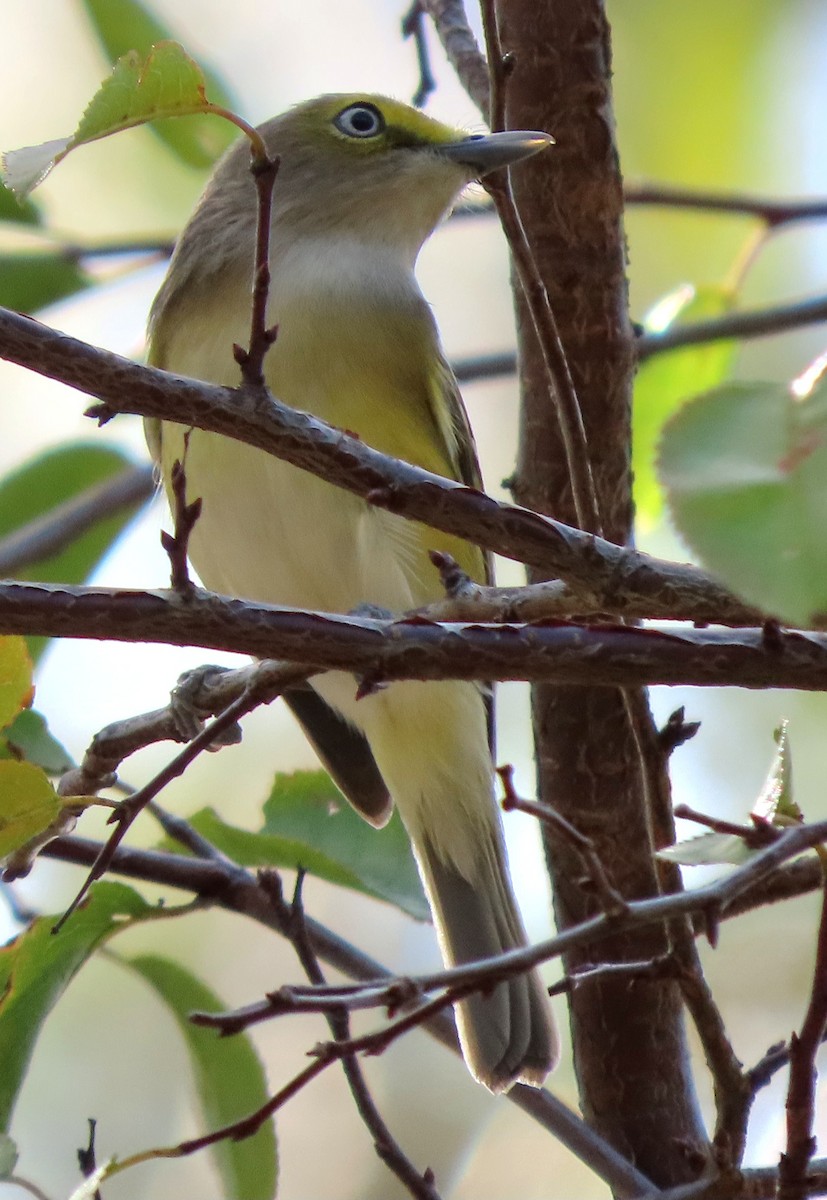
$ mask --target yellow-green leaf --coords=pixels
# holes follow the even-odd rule
[[[108,61],[113,62],[132,49],[145,57],[153,45],[174,39],[174,32],[137,0],[84,0],[86,11],[100,40]],[[153,121],[149,126],[150,132],[159,138],[186,164],[199,168],[209,167],[234,138],[236,132],[229,123],[204,115],[196,114],[186,121],[172,119]],[[233,107],[233,101],[224,83],[215,72],[200,63],[208,94],[212,101],[226,108]]]
[[[816,376],[816,383],[807,382],[807,390],[774,383],[728,384],[688,403],[666,426],[660,447],[659,470],[675,525],[702,561],[734,591],[763,610],[793,624],[808,625],[827,614],[827,538],[823,535],[827,508],[827,378]]]
[[[633,408],[633,463],[636,518],[642,530],[650,528],[662,517],[663,495],[655,470],[655,448],[664,423],[687,400],[724,381],[731,369],[737,347],[734,341],[718,341],[655,354],[642,364],[635,381]],[[730,289],[718,285],[696,286],[684,284],[662,297],[644,317],[643,324],[647,332],[656,333],[722,315],[732,310],[736,298]]]
[[[250,1039],[245,1033],[222,1039],[215,1031],[193,1025],[189,1018],[193,1011],[221,1012],[226,1006],[204,983],[178,964],[157,956],[140,956],[126,960],[155,990],[168,1006],[182,1033],[190,1056],[199,1100],[208,1129],[215,1129],[234,1122],[255,1111],[265,1103],[269,1095],[263,1067]],[[273,1121],[268,1119],[253,1136],[240,1141],[222,1140],[212,1149],[223,1184],[222,1195],[228,1200],[271,1200],[276,1194],[278,1164]]]
[[[19,196],[25,196],[72,150],[79,146],[155,119],[209,111],[210,103],[206,97],[204,76],[197,64],[178,43],[166,41],[156,45],[144,59],[134,50],[122,56],[89,104],[74,134],[69,138],[58,139],[41,145],[8,152],[3,157],[4,182]]]
[[[7,727],[23,709],[28,707],[33,699],[34,691],[32,680],[32,662],[24,638],[17,636],[2,636],[0,640],[0,729]]]

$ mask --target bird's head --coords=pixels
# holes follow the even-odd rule
[[[547,133],[520,132],[474,135],[438,122],[406,104],[382,96],[356,93],[327,95],[303,103],[260,126],[270,153],[281,161],[273,199],[274,227],[284,238],[347,236],[396,248],[413,260],[419,248],[467,183],[536,153],[554,141]],[[202,202],[201,210],[220,218],[224,228],[254,223],[255,209],[246,141],[233,147],[218,166]]]

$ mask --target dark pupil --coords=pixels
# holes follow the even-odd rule
[[[351,118],[351,122],[354,129],[361,133],[366,133],[371,131],[375,125],[375,118],[372,112],[366,109],[360,109],[353,112]]]

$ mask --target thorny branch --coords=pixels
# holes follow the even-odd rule
[[[271,896],[248,871],[229,861],[183,857],[158,851],[136,850],[122,845],[116,850],[110,869],[133,878],[195,892],[203,900],[248,917],[288,938],[289,934],[282,916],[273,906]],[[517,1085],[507,1095],[508,1100],[526,1112],[583,1161],[621,1197],[652,1196],[651,1183],[565,1105],[546,1090]],[[372,983],[393,978],[379,963],[310,917],[304,921],[315,952],[332,966],[353,978]],[[94,863],[101,849],[100,843],[77,837],[57,839],[44,849],[44,855],[87,867]],[[459,1046],[452,1021],[446,1013],[430,1019],[423,1027],[441,1043],[459,1054]]]
[[[827,821],[785,830],[775,843],[723,878],[693,891],[630,903],[625,913],[615,917],[603,914],[534,947],[509,953],[489,964],[472,964],[407,980],[391,980],[379,967],[308,919],[308,935],[317,952],[332,958],[336,965],[367,982],[374,1006],[386,1006],[412,987],[424,994],[437,989],[485,986],[486,978],[526,969],[529,965],[558,956],[575,945],[593,946],[619,930],[701,913],[716,919],[731,912],[740,897],[767,878],[785,862],[827,838]],[[120,848],[114,856],[111,868],[196,891],[215,902],[258,919],[285,934],[271,901],[249,874],[231,863],[179,859],[175,856]],[[74,861],[93,862],[99,846],[77,838],[63,838],[46,849],[50,855]],[[509,1097],[531,1109],[547,1093],[533,1093],[533,1089],[515,1088]],[[632,1189],[625,1175],[620,1195],[658,1195],[637,1181]],[[335,995],[336,1006],[348,1005],[347,989],[338,988]],[[569,1127],[562,1130],[562,1140],[571,1146]],[[315,1076],[315,1072],[302,1073],[302,1084]],[[598,1169],[606,1179],[607,1166]],[[268,1001],[261,1004],[272,1012]]]
[[[383,1119],[372,1096],[355,1050],[345,1050],[352,1038],[347,1010],[332,1006],[325,1013],[336,1047],[341,1047],[340,1060],[357,1109],[371,1136],[378,1156],[417,1200],[440,1200],[430,1169],[420,1173],[404,1153]],[[303,873],[298,871],[292,903],[286,910],[286,923],[290,932],[290,941],[311,984],[324,987],[325,980],[307,929],[301,897]],[[260,875],[261,885],[270,891],[274,905],[284,905],[280,881],[274,872]]]
[[[827,1030],[827,874],[825,876],[810,999],[800,1033],[792,1035],[789,1050],[789,1081],[786,1105],[787,1119],[787,1143],[779,1164],[778,1200],[804,1200],[810,1193],[808,1183],[808,1166],[817,1146],[814,1134],[817,1073],[815,1063],[817,1052]]]
[[[432,528],[457,534],[494,552],[565,580],[576,591],[583,589],[592,600],[632,592],[640,603],[647,597],[670,595],[686,613],[691,595],[708,609],[712,597],[741,613],[745,606],[694,566],[664,562],[513,505],[498,501],[473,489],[389,457],[317,419],[287,407],[258,391],[236,390],[177,377],[80,342],[24,316],[0,308],[0,356],[98,398],[103,403],[89,411],[101,421],[125,412],[211,430],[260,448],[368,500],[372,504],[426,523]]]
[[[680,625],[656,628],[546,621],[534,625],[436,624],[416,618],[387,618],[321,613],[263,605],[198,591],[184,603],[171,592],[126,592],[110,588],[38,584],[0,583],[0,632],[198,646],[261,657],[274,653],[308,671],[343,670],[359,675],[365,687],[396,679],[551,680],[578,685],[636,686],[653,684],[827,690],[827,634],[779,629],[768,639],[765,629],[696,629]]]

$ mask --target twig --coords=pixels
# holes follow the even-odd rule
[[[183,458],[174,462],[170,477],[170,487],[172,495],[173,534],[163,530],[160,536],[161,543],[169,558],[170,566],[170,587],[183,599],[187,599],[195,593],[195,585],[189,576],[188,561],[189,539],[202,511],[202,501],[199,496],[191,502],[187,502],[186,460],[188,452],[191,428],[184,433]]]
[[[51,1200],[51,1197],[41,1189],[31,1180],[15,1174],[9,1174],[4,1181],[27,1192],[37,1200]]]
[[[738,312],[705,321],[670,328],[661,333],[644,333],[636,341],[637,358],[641,362],[657,354],[680,348],[729,339],[748,339],[776,335],[793,329],[827,321],[827,297],[819,296],[804,300],[753,311]]]
[[[269,897],[247,870],[234,864],[216,864],[182,856],[121,846],[116,852],[110,869],[134,878],[193,891],[202,898],[250,918],[286,937],[287,932]],[[572,1111],[548,1091],[516,1084],[507,1094],[507,1099],[527,1113],[603,1179],[619,1197],[629,1200],[636,1197],[654,1195],[650,1181]],[[367,981],[393,978],[380,964],[315,920],[307,918],[306,925],[315,950],[328,964],[356,979]],[[44,855],[89,867],[100,853],[100,843],[75,837],[58,839],[45,848]],[[430,1020],[425,1028],[434,1038],[457,1054],[461,1053],[452,1020],[444,1014]]]
[[[59,552],[101,521],[126,510],[134,508],[152,495],[154,488],[151,468],[147,465],[126,468],[115,476],[89,488],[14,531],[0,541],[0,578],[14,577],[30,565]]]
[[[374,1101],[355,1053],[346,1052],[341,1055],[342,1066],[358,1111],[372,1138],[377,1155],[401,1182],[410,1194],[419,1200],[440,1200],[430,1169],[421,1174],[404,1153],[383,1119]],[[325,980],[307,931],[301,899],[303,873],[299,871],[289,915],[289,925],[292,931],[291,941],[304,970],[311,983],[324,986]],[[352,1038],[347,1012],[342,1009],[329,1009],[325,1015],[336,1044],[346,1043]],[[276,895],[277,902],[281,900],[280,887]]]
[[[591,839],[582,833],[550,806],[519,798],[513,783],[513,766],[506,765],[496,768],[504,787],[502,806],[505,811],[517,810],[536,817],[539,821],[552,828],[572,844],[582,860],[591,888],[605,913],[610,916],[623,914],[627,908],[627,902],[610,882]]]
[[[420,0],[414,0],[410,8],[402,20],[402,33],[404,38],[413,38],[416,50],[419,78],[418,86],[412,99],[412,104],[417,107],[422,107],[437,87],[431,67],[424,24],[424,11]]]
[[[461,484],[383,455],[357,439],[271,399],[265,407],[248,393],[171,375],[80,342],[21,315],[0,308],[0,356],[98,398],[103,403],[88,410],[100,421],[125,412],[202,428],[256,446],[384,508],[424,522],[431,528],[459,535],[501,555],[523,562],[549,576],[563,578],[574,588],[615,597],[632,589],[638,601],[649,595],[663,596],[667,590],[685,611],[689,595],[709,600],[712,593],[742,612],[744,605],[701,571],[689,565],[664,562],[513,505],[497,501]]]
[[[69,906],[54,926],[53,933],[58,933],[83,900],[93,882],[102,877],[111,864],[115,852],[134,821],[143,809],[173,779],[181,775],[196,757],[213,743],[216,736],[258,705],[260,701],[254,693],[245,692],[234,701],[146,784],[126,800],[122,801],[110,817],[108,824],[115,824],[115,829],[101,849],[82,886]]]
[[[176,713],[176,705],[172,702],[166,707],[110,724],[95,735],[79,767],[71,770],[62,777],[58,791],[63,795],[95,795],[101,788],[113,786],[116,769],[128,756],[149,745],[169,740],[181,743],[189,740],[199,729],[183,731]],[[202,715],[216,715],[244,693],[254,691],[260,703],[265,704],[279,696],[286,687],[304,681],[305,673],[291,664],[263,660],[238,669],[190,673],[199,675],[198,696],[189,698],[191,705],[195,700]]]
[[[810,1194],[807,1180],[808,1166],[817,1146],[814,1135],[816,1080],[816,1054],[827,1030],[827,876],[825,876],[811,993],[809,1004],[800,1033],[791,1035],[789,1051],[790,1073],[786,1105],[787,1117],[787,1144],[779,1163],[779,1200],[802,1200]]]
[[[627,204],[637,206],[654,206],[756,217],[771,229],[797,222],[827,219],[827,200],[821,198],[788,200],[736,192],[718,192],[690,189],[662,183],[641,182],[625,184],[624,195]]]
[[[672,712],[665,723],[658,731],[657,735],[658,743],[664,754],[668,757],[679,747],[696,736],[701,726],[701,721],[687,722],[685,718],[685,706],[681,706]]]
[[[62,585],[0,583],[0,632],[195,646],[257,656],[277,652],[284,660],[300,664],[304,673],[341,669],[377,682],[399,679],[544,680],[577,685],[654,685],[774,687],[813,691],[827,690],[827,634],[783,630],[777,646],[767,646],[762,629],[664,629],[552,622],[535,625],[438,624],[415,618],[386,619],[311,612],[266,606],[200,591],[183,606],[170,592],[122,592],[116,589]]]
[[[685,804],[675,806],[674,813],[676,818],[688,820],[701,825],[715,832],[741,838],[749,848],[754,849],[770,844],[780,835],[780,827],[753,815],[753,823],[749,825],[738,824],[702,813]]]
[[[489,81],[487,64],[467,20],[462,0],[421,0],[421,6],[430,16],[447,57],[460,82],[485,119],[488,115]]]
[[[257,218],[250,337],[248,349],[233,345],[234,356],[240,366],[244,382],[253,389],[261,389],[265,383],[263,369],[264,357],[277,338],[277,326],[267,327],[267,309],[271,276],[269,255],[273,191],[281,160],[267,156],[260,158],[253,149],[251,169],[257,192]]]
[[[484,182],[496,205],[530,314],[543,360],[559,423],[577,521],[581,529],[598,534],[602,533],[602,524],[582,411],[548,294],[538,269],[515,203],[507,172],[500,172]],[[504,128],[504,90],[509,64],[500,44],[494,0],[482,0],[481,8],[490,68],[490,123],[493,130]]]

